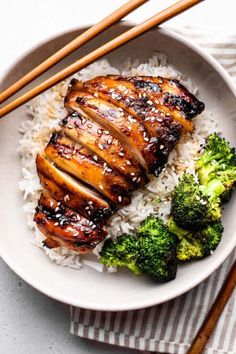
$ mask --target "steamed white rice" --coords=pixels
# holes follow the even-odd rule
[[[44,237],[35,226],[33,218],[35,208],[42,190],[36,173],[35,158],[37,153],[43,150],[49,139],[53,130],[58,129],[58,123],[66,114],[63,103],[64,98],[70,79],[68,79],[44,93],[32,101],[28,109],[29,118],[22,123],[20,130],[22,134],[19,150],[21,156],[22,174],[22,179],[19,183],[19,187],[24,194],[25,203],[24,207],[29,227],[35,231],[35,243],[44,250],[51,260],[59,264],[77,269],[84,265],[93,267],[99,271],[104,269],[97,259],[98,252],[102,245],[98,245],[94,251],[94,257],[80,256],[75,252],[62,248],[52,249],[42,248],[42,241]],[[171,192],[177,183],[179,178],[185,171],[194,172],[193,167],[200,148],[209,134],[217,131],[216,122],[210,112],[205,111],[194,120],[195,130],[192,135],[186,133],[169,157],[168,162],[159,177],[151,177],[151,182],[142,189],[134,192],[131,204],[124,207],[114,214],[109,221],[108,228],[109,236],[114,238],[120,234],[133,232],[142,221],[149,215],[154,213],[165,220],[170,212],[170,198]],[[97,76],[109,74],[160,76],[179,79],[193,94],[197,95],[197,89],[194,84],[174,67],[168,63],[165,55],[161,53],[156,53],[145,63],[140,63],[136,59],[133,63],[128,59],[124,64],[122,72],[110,65],[107,60],[101,60],[84,69],[74,77],[84,81]]]

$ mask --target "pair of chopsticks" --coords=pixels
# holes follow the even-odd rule
[[[203,353],[203,351],[211,335],[224,308],[228,301],[236,286],[236,262],[234,262],[226,279],[221,288],[219,293],[210,310],[208,314],[191,345],[187,353],[188,354],[199,354]]]
[[[88,65],[117,48],[145,32],[153,27],[161,24],[199,3],[204,0],[180,0],[171,6],[153,16],[147,20],[125,32],[117,37],[101,46],[69,66],[30,90],[18,98],[14,100],[0,109],[0,118],[1,118],[38,95],[61,81],[67,78]],[[60,61],[94,37],[128,14],[149,0],[131,0],[97,24],[91,27],[53,55],[0,94],[0,104],[12,96],[43,73]]]

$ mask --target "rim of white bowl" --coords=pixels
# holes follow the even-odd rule
[[[31,278],[30,279],[21,272],[11,259],[3,255],[0,247],[0,256],[5,263],[19,276],[26,282],[34,288],[53,299],[69,305],[97,311],[123,311],[134,310],[154,306],[173,299],[181,295],[195,287],[207,278],[220,266],[233,250],[236,246],[236,236],[235,239],[234,246],[230,245],[226,246],[219,257],[215,258],[215,262],[209,267],[204,274],[201,274],[197,277],[193,278],[193,280],[171,295],[159,298],[154,298],[151,300],[145,301],[145,299],[129,305],[122,304],[122,308],[114,306],[92,306],[83,302],[78,298],[75,300],[71,300],[57,294],[52,290],[42,289],[38,283]],[[160,27],[155,29],[179,42],[190,48],[206,61],[217,71],[236,98],[236,88],[231,77],[221,65],[209,54],[195,44],[193,44],[187,39],[181,35],[174,32],[171,30]],[[90,25],[85,26],[70,29],[70,30],[61,32],[55,35],[49,37],[45,40],[34,46],[16,59],[5,73],[2,80],[10,73],[17,63],[38,48],[59,37],[79,30],[88,28]],[[135,22],[125,21],[121,21],[118,25],[130,27],[135,25]]]

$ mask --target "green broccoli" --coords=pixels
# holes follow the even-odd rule
[[[221,214],[221,210],[215,207],[209,202],[209,198],[203,194],[198,183],[193,175],[185,173],[181,178],[178,184],[175,188],[172,194],[171,207],[171,214],[177,224],[181,227],[185,229],[198,229],[205,226],[210,220],[215,220],[220,218]]]
[[[169,281],[175,278],[177,269],[176,252],[177,240],[175,236],[169,232],[167,227],[164,224],[162,220],[153,216],[150,216],[145,220],[137,230],[138,238],[139,252],[137,257],[137,261],[139,266],[144,273],[159,281]]]
[[[209,196],[212,199],[218,198],[225,200],[225,194],[228,198],[233,187],[236,182],[236,153],[234,148],[230,147],[230,144],[223,138],[216,134],[209,135],[209,137],[203,153],[197,161],[196,164],[196,170],[200,184],[204,187],[202,187],[204,194]]]
[[[211,254],[211,252],[215,250],[219,243],[220,243],[223,231],[223,224],[219,221],[209,224],[204,228],[197,231],[193,231],[185,230],[179,227],[174,220],[173,217],[170,217],[168,223],[169,231],[176,235],[179,240],[177,247],[177,259],[181,261],[185,261],[202,258],[207,256]]]
[[[114,266],[123,267],[121,266],[128,267],[134,274],[146,274],[155,280],[163,282],[171,280],[175,278],[177,269],[176,250],[177,242],[177,238],[167,230],[168,229],[160,219],[154,216],[150,216],[144,221],[138,229],[136,235],[122,235],[113,241],[110,239],[106,240],[100,254],[100,262],[109,267]]]
[[[108,267],[115,267],[113,266],[122,267],[126,267],[130,269],[133,273],[137,275],[142,274],[142,272],[138,266],[136,261],[138,249],[137,244],[137,240],[135,236],[125,234],[120,236],[116,240],[108,239],[106,240],[100,253],[100,259],[101,263]]]
[[[220,138],[216,133],[209,136],[209,137],[203,153],[196,163],[196,172],[199,178],[199,182],[195,179],[193,175],[185,173],[182,177],[172,193],[171,214],[178,225],[185,229],[192,230],[196,230],[206,226],[209,222],[218,221],[221,217],[221,204],[229,200],[232,192],[232,189],[236,181],[236,156],[235,149],[231,148],[224,138]]]

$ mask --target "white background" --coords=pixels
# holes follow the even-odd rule
[[[49,354],[86,354],[90,353],[105,354],[116,352],[120,354],[137,353],[134,351],[116,348],[102,345],[77,338],[69,334],[69,311],[68,307],[50,299],[33,289],[22,281],[14,274],[0,260],[0,354],[36,354],[40,353]],[[0,78],[19,56],[32,47],[52,36],[62,32],[82,25],[95,23],[126,1],[123,0],[4,0],[0,0]],[[168,26],[180,28],[187,25],[199,26],[209,31],[236,34],[236,0],[205,0],[204,2],[185,13],[168,22]],[[171,0],[150,0],[149,2],[129,16],[128,19],[135,22],[139,22],[153,15],[158,11],[175,2]]]

